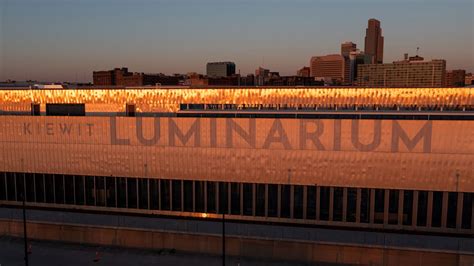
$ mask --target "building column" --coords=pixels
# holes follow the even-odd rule
[[[456,221],[456,228],[457,230],[461,229],[462,221],[462,216],[464,193],[460,192],[458,192],[457,195],[457,204]]]
[[[151,200],[150,185],[150,180],[151,179],[147,178],[147,194],[148,202],[147,202],[148,204],[147,209],[150,210],[151,208],[151,202],[150,198]]]
[[[316,189],[316,220],[320,220],[320,186],[317,186]]]
[[[342,221],[345,222],[347,221],[347,209],[348,189],[349,188],[345,187],[343,189],[343,202],[342,217]]]
[[[162,210],[161,195],[161,179],[157,179],[158,185],[158,209],[161,210]]]
[[[114,196],[115,194],[115,207],[118,207],[118,196],[117,177],[113,177],[114,181],[114,185],[115,191]]]
[[[428,194],[427,218],[427,225],[425,225],[429,228],[432,227],[432,220],[433,202],[433,192],[431,191],[429,191]]]
[[[412,213],[413,211],[412,218],[412,226],[415,227],[417,226],[417,222],[418,206],[418,202],[419,194],[418,190],[415,190],[413,193],[413,202]]]
[[[383,220],[383,224],[388,224],[389,216],[389,207],[390,191],[389,189],[385,189],[384,192],[384,207]]]
[[[139,187],[139,183],[138,178],[134,179],[136,180],[136,199],[137,209],[141,208],[140,207],[140,198]]]
[[[243,215],[243,204],[244,200],[243,185],[244,187],[243,183],[239,183],[240,197],[239,196],[240,202],[240,215]]]
[[[227,212],[225,213],[229,214],[232,214],[231,202],[232,198],[231,196],[232,196],[231,192],[232,192],[231,188],[231,184],[230,182],[226,182],[227,184],[227,193],[228,191],[227,196],[228,200],[227,201],[228,205],[227,208]]]
[[[330,187],[330,191],[329,208],[329,218],[328,220],[332,222],[333,220],[333,216],[334,200],[334,187]]]
[[[255,216],[256,214],[256,184],[254,183],[252,183],[252,215]]]
[[[357,192],[356,205],[356,223],[360,223],[361,207],[361,188],[357,188]]]
[[[196,204],[195,195],[196,195],[195,191],[196,189],[195,182],[193,179],[192,184],[192,211],[195,212],[196,212],[196,206],[195,202]]]
[[[181,211],[184,212],[184,182],[185,181],[181,180]]]
[[[398,219],[397,224],[400,226],[404,225],[403,224],[403,217],[404,199],[404,190],[399,190],[398,207]]]
[[[369,223],[372,224],[374,223],[374,219],[375,203],[375,189],[369,189],[370,193],[370,216]]]
[[[305,186],[307,185],[303,186],[303,219],[306,219],[307,217],[307,186]]]
[[[277,199],[277,215],[280,219],[281,215],[281,186],[283,185],[279,184],[276,186],[278,187],[277,192],[278,190],[277,194],[278,192]]]
[[[290,187],[290,218],[293,219],[294,217],[294,187],[293,185],[289,185]]]
[[[448,200],[448,192],[444,191],[443,193],[442,210],[442,215],[441,226],[444,230],[446,228],[447,224],[447,218]]]
[[[169,208],[171,212],[173,209],[173,191],[172,186],[173,180],[170,179],[169,182],[169,188],[170,194],[169,192],[170,197],[169,202]]]
[[[216,193],[215,197],[216,205],[216,213],[218,214],[220,211],[220,200],[219,202],[220,198],[220,189],[219,182],[216,181],[215,184],[215,189]]]
[[[204,184],[204,212],[206,213],[208,212],[207,203],[207,197],[208,199],[207,190],[207,181],[202,181]]]
[[[263,185],[265,186],[265,211],[264,213],[265,217],[268,217],[268,207],[269,203],[268,198],[268,184]]]

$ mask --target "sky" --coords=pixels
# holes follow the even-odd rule
[[[298,68],[309,65],[311,56],[339,53],[341,42],[352,41],[363,51],[365,31],[369,17],[380,19],[384,38],[384,63],[401,59],[404,53],[416,54],[416,48],[420,47],[419,54],[429,60],[438,58],[447,59],[447,69],[465,69],[474,73],[474,0],[259,0],[66,0],[0,0],[0,79],[55,81],[91,81],[93,70],[104,70],[125,66],[131,71],[138,72],[171,74],[192,72],[205,73],[205,63],[213,61],[233,61],[242,74],[253,73],[257,67],[263,66],[284,75],[295,75]]]

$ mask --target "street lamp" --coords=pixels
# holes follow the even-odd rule
[[[225,254],[226,250],[225,245],[225,214],[223,211],[222,216],[222,265],[225,266]]]

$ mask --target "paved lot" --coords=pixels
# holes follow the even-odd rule
[[[195,265],[207,266],[218,265],[222,265],[222,258],[217,256],[211,256],[195,254],[185,254],[168,250],[157,251],[89,246],[52,242],[35,241],[31,241],[31,253],[29,256],[29,266],[41,265],[56,266],[72,265],[70,266],[97,265],[158,265],[162,266]],[[0,237],[0,266],[9,266],[24,265],[23,255],[24,250],[23,239],[19,238],[4,237]],[[243,266],[252,265],[273,265],[277,266],[304,265],[300,264],[281,262],[271,262],[251,260],[241,260],[237,258],[228,258],[225,265],[239,265]],[[94,262],[96,252],[99,252],[100,261]]]

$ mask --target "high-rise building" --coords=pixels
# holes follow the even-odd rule
[[[346,84],[350,79],[350,63],[348,59],[343,56],[339,54],[330,54],[332,55],[320,56],[316,56],[311,58],[310,63],[310,76],[315,78],[319,80],[323,80],[327,83],[331,84],[336,85]]]
[[[383,63],[383,52],[384,38],[382,35],[382,30],[380,26],[380,21],[373,19],[369,19],[368,24],[368,28],[366,29],[365,46],[365,54],[372,55],[372,63],[379,64]]]
[[[359,86],[370,87],[441,87],[445,85],[446,69],[446,60],[418,61],[410,61],[404,60],[402,61],[395,62],[388,64],[371,64],[359,65],[357,71],[357,83]]]
[[[297,76],[302,77],[310,77],[310,67],[306,67],[306,66],[302,68],[297,71]]]
[[[357,50],[357,45],[355,43],[351,42],[345,42],[341,44],[341,55],[347,57],[351,54],[350,53]]]
[[[355,84],[357,77],[357,69],[358,65],[365,64],[370,64],[372,59],[372,56],[368,55],[361,51],[357,49],[355,51],[351,51],[348,57],[349,59],[349,66],[350,64],[349,71],[349,83],[351,84]]]
[[[235,63],[231,62],[208,62],[206,68],[206,73],[208,77],[228,77],[234,75],[235,73],[236,68]]]
[[[445,80],[447,88],[448,87],[464,87],[465,85],[465,81],[466,71],[464,70],[452,70],[446,72],[446,80]]]

